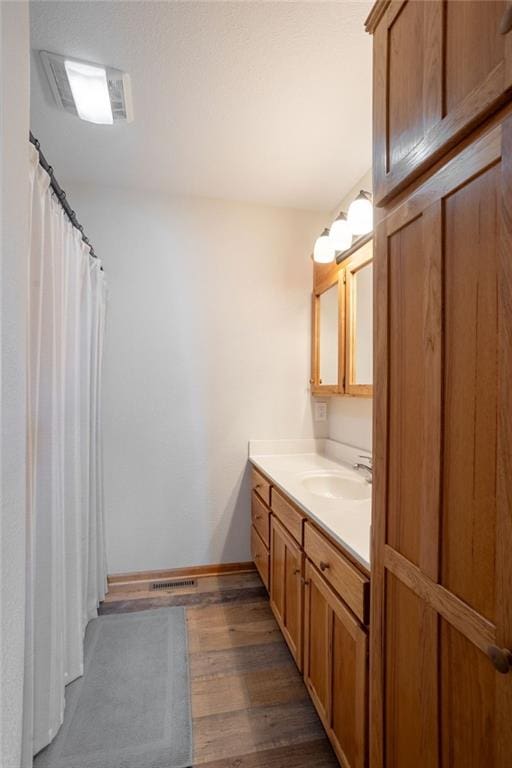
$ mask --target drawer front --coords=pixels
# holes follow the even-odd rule
[[[308,522],[306,522],[304,535],[305,541],[304,548],[307,556],[311,561],[321,572],[326,580],[336,591],[359,619],[366,624],[368,620],[369,596],[369,580],[364,576],[320,533]]]
[[[268,507],[270,505],[270,492],[271,486],[268,480],[255,469],[253,467],[251,475],[251,490],[257,492],[258,494]]]
[[[287,530],[301,546],[303,542],[303,525],[304,515],[294,508],[282,494],[274,488],[272,488],[271,497],[271,507],[272,511]]]
[[[251,530],[251,547],[252,557],[258,571],[267,590],[269,589],[269,551],[260,537],[256,529],[252,525]]]
[[[260,535],[263,541],[268,548],[270,545],[270,513],[266,506],[262,502],[257,493],[253,490],[251,500],[251,507],[252,523]]]

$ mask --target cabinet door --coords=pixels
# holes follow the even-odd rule
[[[270,559],[271,565],[270,588],[270,604],[279,625],[299,669],[302,670],[302,626],[303,604],[302,571],[303,556],[302,551],[272,514],[271,523],[271,548]]]
[[[512,84],[512,34],[501,34],[500,26],[506,7],[505,0],[432,0],[427,2],[415,0],[392,0],[378,24],[374,34],[374,188],[376,204],[382,204],[459,140],[509,97]]]
[[[304,651],[304,677],[306,685],[334,748],[344,768],[363,768],[366,763],[367,701],[367,636],[365,631],[308,560],[306,561],[305,626]]]
[[[512,124],[509,118],[464,149],[383,220],[377,228],[374,266],[376,278],[376,353],[371,643],[371,768],[439,768],[509,767],[512,753],[512,674],[500,674],[510,670],[512,635]]]

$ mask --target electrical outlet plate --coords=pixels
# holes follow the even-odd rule
[[[317,402],[314,404],[315,416],[315,422],[325,422],[327,419],[327,402]]]

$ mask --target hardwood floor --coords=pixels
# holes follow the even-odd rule
[[[255,573],[226,575],[197,580],[195,587],[165,592],[136,592],[112,595],[102,604],[100,613],[118,613],[174,605],[185,605],[188,633],[194,743],[194,765],[203,768],[312,768],[338,768],[338,764],[296,667],[271,612],[266,591]]]

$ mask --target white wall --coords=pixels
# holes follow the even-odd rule
[[[347,443],[368,450],[372,449],[372,398],[336,397],[330,397],[328,401],[328,435],[331,439]],[[347,211],[350,203],[357,195],[361,189],[372,192],[372,173],[371,168],[346,196],[332,214],[330,221],[334,220],[340,210]]]
[[[0,308],[1,349],[0,450],[0,763],[2,768],[20,768],[24,640],[25,582],[25,437],[26,431],[25,394],[26,328],[26,268],[28,252],[28,144],[29,118],[29,44],[28,5],[24,3],[6,2],[0,4],[0,191],[1,197]]]
[[[104,263],[110,291],[105,356],[104,417],[105,488],[109,573],[249,560],[249,505],[247,446],[248,439],[312,436],[314,431],[308,388],[310,357],[310,295],[312,279],[311,245],[326,215],[205,199],[183,199],[111,189],[69,186],[69,196]]]

